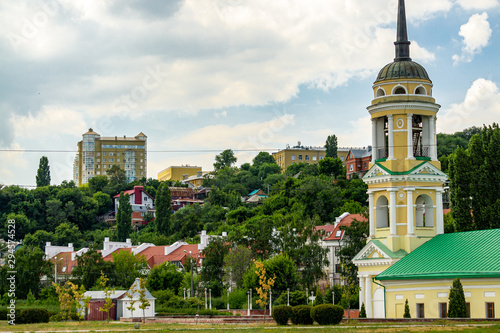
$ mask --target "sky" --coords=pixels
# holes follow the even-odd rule
[[[372,86],[380,69],[394,59],[397,0],[148,0],[17,0],[0,2],[0,184],[33,186],[40,157],[48,156],[53,185],[72,179],[73,161],[81,135],[91,128],[102,136],[134,136],[143,131],[148,137],[148,177],[156,178],[158,172],[172,165],[196,165],[212,171],[215,155],[226,149],[233,149],[238,159],[237,166],[250,161],[262,150],[277,151],[300,141],[304,146],[323,146],[328,135],[335,134],[341,147],[371,145],[371,127],[367,108],[373,97]],[[449,133],[500,121],[500,37],[500,0],[406,0],[406,7],[412,58],[426,68],[434,85],[433,94],[441,108],[437,122],[438,132]]]

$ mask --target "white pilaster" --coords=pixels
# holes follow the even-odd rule
[[[370,238],[374,238],[375,236],[375,218],[374,199],[374,195],[373,191],[368,193],[369,197],[369,231],[370,235],[369,236]]]
[[[377,119],[371,119],[372,125],[372,136],[373,162],[379,158],[378,153],[380,147],[378,147],[377,136]]]
[[[388,146],[389,144],[388,151],[388,160],[394,160],[394,130],[393,115],[388,115]]]
[[[444,232],[443,208],[442,197],[442,190],[436,190],[436,230],[437,234],[443,234]]]
[[[413,193],[414,189],[413,188],[406,189],[407,193],[407,235],[409,236],[413,236],[414,234],[414,219],[413,198]]]
[[[432,149],[431,159],[436,161],[438,160],[437,155],[437,137],[436,126],[437,118],[434,116],[431,117],[432,121],[433,136],[431,137],[433,150]]]
[[[370,277],[369,275],[365,277],[365,308],[367,316],[367,318],[373,318],[372,304],[372,286],[371,275]]]
[[[396,236],[397,234],[397,221],[396,217],[397,211],[396,193],[396,189],[390,189],[390,204],[389,202],[390,208],[389,220],[390,222],[390,236]]]
[[[407,155],[408,153],[407,159],[414,159],[413,150],[413,123],[412,118],[413,120],[413,114],[408,114],[407,117],[407,140],[408,150]]]
[[[366,310],[365,291],[365,277],[363,276],[359,276],[359,284],[360,288],[359,295],[359,304],[360,310],[362,305],[364,302],[365,304],[365,312]]]

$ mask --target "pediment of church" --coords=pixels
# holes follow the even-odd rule
[[[428,176],[429,175],[438,176],[442,176],[446,177],[446,174],[444,173],[439,169],[430,163],[428,162],[422,164],[408,174],[413,175],[424,175]]]
[[[391,256],[381,249],[381,248],[371,241],[354,257],[353,261],[354,260],[373,259],[391,259]]]
[[[370,178],[382,176],[386,176],[390,175],[389,173],[380,166],[378,164],[374,164],[371,169],[367,172],[363,178]]]

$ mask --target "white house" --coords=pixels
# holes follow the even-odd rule
[[[123,193],[129,195],[130,199],[130,203],[132,207],[132,212],[137,212],[146,213],[150,209],[155,209],[154,202],[154,198],[145,191],[143,186],[134,186],[133,190],[124,191]],[[119,211],[118,210],[120,193],[119,195],[114,196],[115,212]]]

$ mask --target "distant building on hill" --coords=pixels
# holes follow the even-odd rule
[[[202,172],[202,167],[185,165],[186,166],[171,166],[163,170],[158,173],[158,181],[181,181],[187,179],[188,177],[195,176],[201,172]]]
[[[147,178],[147,136],[141,132],[134,137],[120,137],[116,136],[112,137],[102,137],[91,128],[83,136],[83,140],[78,143],[78,152],[75,158],[73,170],[74,180],[79,186],[88,183],[88,180],[96,176],[107,175],[106,171],[114,165],[118,166],[125,171],[127,181],[130,182],[143,178]]]

